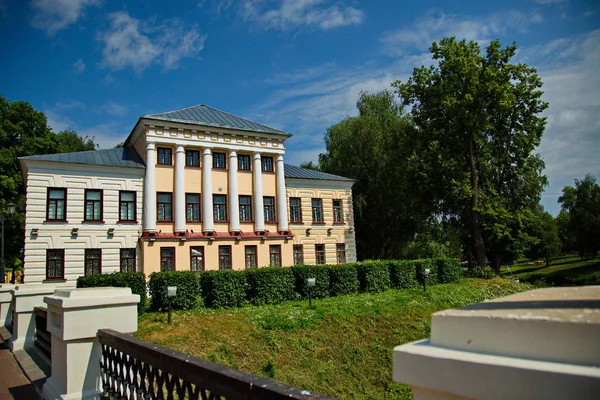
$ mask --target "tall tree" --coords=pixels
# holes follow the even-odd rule
[[[536,212],[537,219],[531,227],[531,236],[535,239],[535,243],[524,253],[531,259],[536,259],[541,258],[545,260],[548,267],[550,265],[552,258],[556,257],[561,252],[561,242],[559,238],[556,220],[550,213],[544,211],[540,204]]]
[[[575,180],[575,187],[569,186],[564,186],[562,195],[558,200],[563,210],[568,212],[569,217],[567,224],[567,228],[571,235],[575,238],[576,246],[581,257],[586,258],[594,258],[600,249],[600,187],[593,176],[588,174],[583,180]]]
[[[384,91],[376,94],[362,93],[357,103],[359,115],[355,117],[349,117],[327,129],[325,137],[326,153],[320,155],[319,167],[322,171],[349,177],[356,180],[353,191],[356,226],[357,251],[360,258],[379,258],[400,257],[403,243],[413,237],[430,213],[428,196],[424,196],[416,178],[417,168],[413,168],[415,155],[409,139],[415,136],[407,133],[415,128],[410,119],[403,115],[401,107],[391,92]]]
[[[510,62],[516,51],[516,45],[501,47],[499,41],[492,41],[483,55],[476,42],[457,41],[452,37],[433,43],[430,50],[437,65],[415,68],[412,76],[405,84],[397,80],[393,85],[404,104],[411,107],[412,118],[418,126],[416,143],[424,166],[424,183],[429,187],[441,214],[460,222],[468,232],[475,260],[479,266],[486,266],[488,259],[498,274],[501,262],[524,250],[524,245],[529,239],[524,229],[547,181],[542,174],[544,165],[540,157],[533,154],[534,149],[538,146],[545,127],[545,119],[539,115],[548,105],[541,100],[541,81],[534,68]]]
[[[95,150],[98,146],[94,141],[93,137],[91,138],[87,136],[83,137],[78,134],[78,133],[71,129],[67,129],[59,132],[56,136],[57,144],[56,153],[66,153],[84,151],[90,151]]]

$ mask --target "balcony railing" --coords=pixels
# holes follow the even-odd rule
[[[319,395],[265,378],[253,375],[138,339],[126,334],[107,329],[102,329],[97,332],[102,348],[102,354],[100,362],[104,399],[244,399],[332,399],[332,397]]]

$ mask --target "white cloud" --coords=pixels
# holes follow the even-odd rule
[[[542,22],[543,18],[538,12],[530,15],[517,11],[512,11],[480,18],[440,12],[430,11],[423,17],[416,20],[414,24],[385,34],[381,39],[382,44],[387,52],[398,55],[416,49],[424,50],[430,46],[433,42],[449,36],[455,36],[459,40],[475,41],[481,44],[486,43],[512,30],[526,31],[529,24]]]
[[[83,73],[81,72],[85,71],[86,66],[85,62],[81,59],[78,59],[73,65],[73,67],[74,71],[78,73]]]
[[[364,19],[364,12],[353,7],[335,3],[327,0],[283,0],[279,1],[263,0],[245,0],[235,3],[230,0],[223,0],[218,3],[218,12],[233,6],[237,8],[240,15],[245,19],[253,22],[267,29],[287,30],[307,26],[315,26],[325,30],[345,26],[361,24]]]
[[[117,12],[109,15],[110,29],[99,34],[98,39],[104,43],[102,65],[111,69],[116,70],[131,68],[140,74],[152,64],[159,64],[165,69],[172,69],[177,67],[181,59],[185,57],[196,57],[203,48],[207,36],[201,34],[195,26],[191,28],[185,28],[179,20],[171,20],[162,25],[158,25],[151,21],[142,21],[132,17],[127,12]]]
[[[126,114],[127,110],[127,107],[121,104],[111,101],[110,101],[103,107],[105,111],[112,115],[118,116],[122,116]]]
[[[31,22],[32,26],[39,29],[45,30],[48,35],[53,35],[58,31],[66,28],[71,24],[76,22],[84,13],[86,8],[90,6],[98,5],[101,0],[31,0],[31,7],[36,10]]]

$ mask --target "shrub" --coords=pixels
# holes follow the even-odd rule
[[[249,269],[245,271],[246,275],[247,288],[246,292],[247,298],[251,303],[256,305],[271,304],[278,304],[284,301],[294,299],[296,296],[294,290],[294,274],[290,268],[272,267]]]
[[[149,289],[151,297],[151,309],[154,311],[165,311],[168,307],[169,301],[166,292],[168,286],[177,286],[176,296],[172,300],[172,307],[176,310],[188,310],[195,307],[200,296],[199,277],[200,273],[192,271],[167,271],[165,272],[155,272],[150,275],[149,285]]]
[[[315,278],[316,280],[315,286],[311,290],[311,296],[314,298],[322,298],[330,296],[330,281],[329,270],[326,265],[296,265],[291,268],[295,278],[295,291],[303,297],[308,298],[308,290],[306,284],[307,278]]]
[[[460,280],[462,273],[462,265],[458,259],[450,258],[440,258],[435,260],[437,267],[438,279],[439,283],[447,283],[454,282]]]
[[[146,276],[141,272],[116,272],[109,274],[97,274],[84,276],[80,276],[77,280],[77,288],[96,287],[127,287],[131,288],[132,293],[140,295],[140,301],[138,304],[138,313],[142,314],[146,311],[147,295]]]
[[[477,265],[473,265],[473,266],[469,268],[469,270],[464,274],[468,277],[473,278],[487,279],[491,279],[495,277],[495,273],[493,271],[489,266],[481,267]]]
[[[364,292],[378,292],[387,290],[390,286],[390,277],[388,265],[387,261],[375,260],[370,260],[357,263],[358,278],[360,285],[360,290]]]
[[[414,287],[418,285],[416,269],[418,263],[413,260],[388,260],[391,287],[398,289],[404,289]]]
[[[204,304],[208,307],[214,308],[227,307],[238,307],[245,304],[246,294],[245,290],[246,282],[246,275],[241,271],[229,270],[205,271],[200,276],[200,284],[202,297],[204,298]]]
[[[359,288],[359,284],[356,263],[350,263],[352,264],[338,265],[328,265],[330,287],[329,288],[329,292],[331,296],[335,296],[353,293],[357,292]]]

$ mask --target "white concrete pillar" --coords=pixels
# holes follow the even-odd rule
[[[0,285],[0,327],[10,326],[12,321],[12,301],[13,295],[12,291],[14,290],[15,286],[14,284],[9,284],[5,283]]]
[[[277,209],[278,231],[288,231],[288,216],[286,196],[285,176],[284,169],[284,162],[283,155],[277,155],[277,167],[276,171],[277,179]]]
[[[47,328],[51,336],[51,375],[43,386],[43,396],[44,400],[91,399],[101,398],[102,386],[100,364],[102,348],[97,336],[98,329],[111,329],[123,333],[134,333],[137,329],[137,306],[141,296],[132,294],[130,288],[105,287],[104,288],[66,289],[56,290],[53,295],[44,297],[47,308]]]
[[[50,295],[58,288],[74,288],[76,282],[56,283],[31,284],[24,284],[16,285],[12,291],[13,303],[12,301],[13,317],[13,327],[12,336],[10,340],[10,347],[12,352],[22,349],[27,345],[33,344],[35,337],[35,317],[33,312],[35,307],[45,307],[44,297]]]
[[[230,151],[229,156],[229,175],[228,173],[229,182],[228,195],[229,211],[230,231],[240,231],[239,205],[239,200],[238,181],[237,174],[238,164],[237,153],[234,151]]]
[[[185,232],[186,228],[186,218],[185,187],[185,150],[183,145],[177,145],[176,149],[175,168],[174,205],[175,203],[175,232]]]
[[[257,152],[253,156],[253,177],[254,182],[253,186],[254,192],[254,211],[255,227],[255,231],[265,231],[264,212],[263,198],[262,179],[262,167],[261,154]]]
[[[144,182],[144,231],[149,232],[156,232],[156,179],[155,175],[156,155],[155,143],[146,143],[146,172]]]
[[[212,196],[212,152],[210,148],[205,148],[203,154],[203,158],[202,171],[203,175],[202,202],[203,228],[204,231],[210,232],[214,231],[213,199]]]

